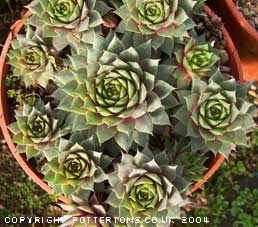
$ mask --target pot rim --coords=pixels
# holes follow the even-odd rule
[[[50,194],[53,194],[53,190],[41,177],[39,172],[35,171],[29,164],[26,160],[25,154],[16,153],[16,147],[13,142],[9,131],[7,127],[8,117],[8,111],[3,107],[7,107],[7,99],[2,94],[6,92],[4,85],[4,79],[8,71],[8,65],[6,62],[6,57],[12,40],[18,33],[21,30],[26,19],[32,15],[31,11],[27,11],[23,17],[15,22],[11,27],[11,31],[8,36],[3,47],[2,52],[0,58],[0,93],[1,94],[0,101],[0,123],[3,134],[5,139],[12,154],[15,158],[18,163],[34,182],[40,186],[43,189]],[[222,24],[221,29],[227,41],[227,51],[230,57],[230,64],[232,69],[232,73],[241,81],[243,81],[243,76],[242,69],[240,63],[240,59],[237,51],[229,34]],[[221,155],[219,154],[211,158],[210,167],[205,173],[202,180],[193,184],[191,193],[202,187],[204,183],[208,181],[211,177],[218,169],[222,163],[226,159]],[[61,196],[57,198],[64,203],[71,203],[71,199],[65,197],[65,196]],[[211,9],[206,5],[204,11],[210,16],[215,15]],[[187,193],[188,196],[190,193]]]

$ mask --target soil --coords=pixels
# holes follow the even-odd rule
[[[234,0],[235,3],[238,9],[249,23],[252,27],[254,27],[258,32],[258,1],[256,0]]]
[[[11,25],[12,24],[23,15],[28,10],[23,7],[32,1],[30,0],[11,0],[13,1],[5,0],[1,0],[0,7],[0,44],[3,44],[5,38],[9,32],[10,31],[9,29]],[[1,50],[1,45],[0,46],[0,52]]]

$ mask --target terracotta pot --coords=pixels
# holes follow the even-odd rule
[[[210,4],[214,9],[218,15],[222,17],[226,27],[230,34],[239,52],[244,75],[244,81],[258,81],[258,33],[247,21],[242,15],[235,5],[233,0],[210,0]]]
[[[9,66],[6,62],[6,55],[10,46],[12,40],[21,29],[22,29],[25,19],[32,14],[28,11],[23,18],[15,23],[11,28],[11,32],[7,38],[2,51],[0,61],[0,84],[1,82],[0,91],[1,96],[0,101],[0,122],[3,133],[10,150],[16,159],[19,164],[28,175],[42,188],[49,193],[53,193],[53,190],[42,179],[42,175],[35,170],[35,167],[30,164],[26,159],[25,155],[17,153],[9,131],[8,130],[7,126],[9,123],[9,116],[8,99],[4,85],[4,80],[7,74]],[[229,54],[230,58],[230,64],[232,68],[233,73],[236,78],[242,80],[242,72],[240,66],[240,60],[236,50],[232,41],[226,29],[222,25],[222,31],[228,42],[227,50]],[[215,157],[210,159],[207,164],[208,170],[204,176],[204,180],[194,184],[192,192],[201,187],[215,172],[220,166],[225,159],[220,154]],[[62,196],[58,198],[65,203],[69,203],[71,200]],[[213,13],[209,8],[205,8],[206,12],[210,15],[213,15]]]

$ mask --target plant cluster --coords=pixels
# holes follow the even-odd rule
[[[34,160],[45,181],[53,188],[56,195],[64,195],[73,199],[74,203],[69,205],[61,205],[68,213],[62,226],[70,226],[72,216],[86,216],[90,218],[104,216],[132,218],[139,217],[142,223],[128,223],[127,226],[153,226],[153,223],[144,223],[145,218],[155,216],[159,220],[166,217],[180,218],[180,208],[188,202],[185,194],[194,182],[200,180],[206,168],[204,164],[207,159],[219,154],[228,157],[237,144],[246,144],[246,133],[257,127],[252,118],[255,108],[244,100],[248,86],[237,82],[235,78],[221,72],[218,51],[214,47],[214,42],[209,42],[202,36],[198,36],[193,18],[205,14],[203,7],[205,1],[183,0],[179,1],[169,0],[107,1],[101,0],[34,0],[28,7],[34,14],[26,21],[25,32],[16,37],[8,54],[8,62],[11,66],[12,75],[19,78],[24,90],[35,95],[33,101],[24,99],[15,113],[16,120],[9,126],[18,152],[25,153],[29,160]],[[111,29],[110,20],[118,25]],[[73,226],[81,226],[80,222]]]

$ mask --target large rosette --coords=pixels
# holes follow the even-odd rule
[[[92,128],[95,129],[100,143],[107,141],[113,137],[117,144],[125,150],[129,149],[133,141],[144,146],[148,140],[148,136],[153,134],[155,125],[170,125],[169,117],[164,109],[174,105],[174,100],[171,94],[173,87],[163,80],[159,79],[161,74],[166,78],[172,75],[172,70],[171,66],[160,64],[158,59],[151,59],[151,44],[149,42],[133,47],[131,35],[125,36],[123,40],[117,39],[119,38],[111,32],[105,39],[97,36],[93,48],[82,49],[78,51],[84,55],[88,51],[88,56],[79,55],[70,57],[75,70],[71,72],[67,71],[61,72],[57,77],[63,85],[54,95],[60,102],[58,108],[72,113],[70,115],[66,123],[75,130],[80,130]]]

